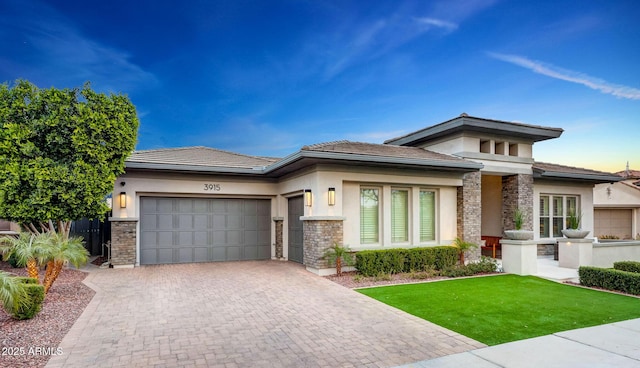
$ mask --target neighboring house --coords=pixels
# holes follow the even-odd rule
[[[607,183],[596,185],[594,192],[595,236],[602,238],[634,239],[640,237],[640,171],[635,170],[631,170],[627,170],[616,173],[623,180],[613,183]]]
[[[457,236],[479,244],[482,236],[502,236],[503,230],[513,228],[513,212],[519,207],[525,214],[525,228],[535,230],[535,237],[541,244],[552,243],[560,236],[570,208],[583,213],[583,228],[593,229],[593,187],[597,184],[618,181],[619,177],[609,173],[537,162],[533,158],[533,143],[559,137],[563,129],[463,116],[378,144],[340,141],[304,146],[299,151],[280,159],[244,155],[205,147],[172,148],[134,152],[126,162],[126,171],[115,183],[112,225],[112,265],[123,266],[165,263],[265,259],[282,259],[302,263],[311,271],[322,275],[333,271],[322,258],[324,250],[334,243],[346,244],[354,250],[450,244]]]

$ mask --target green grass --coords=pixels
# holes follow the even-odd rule
[[[530,276],[501,275],[484,277],[416,284],[360,289],[358,291],[382,302],[486,344],[493,345],[544,335],[567,330],[604,324],[640,317],[640,299],[632,297],[575,287]]]

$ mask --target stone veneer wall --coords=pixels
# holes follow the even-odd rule
[[[277,218],[278,219],[274,219],[275,225],[275,258],[278,259],[282,259],[283,257],[283,219]]]
[[[331,246],[337,243],[342,245],[343,239],[343,220],[303,220],[303,239],[304,263],[306,266],[318,269],[329,268],[327,261],[321,259],[326,249]]]
[[[529,174],[516,174],[518,175],[502,176],[502,220],[503,230],[515,229],[515,225],[513,219],[516,208],[520,208],[524,215],[523,230],[533,230],[533,176]]]
[[[463,181],[463,186],[457,188],[457,233],[459,237],[466,241],[480,245],[481,239],[481,173],[479,171],[465,174]],[[480,257],[481,251],[479,247],[465,253],[465,259],[474,260]]]
[[[110,219],[111,225],[111,264],[115,266],[131,265],[135,265],[136,261],[136,231],[137,221],[128,220],[126,221],[120,221],[114,218]]]

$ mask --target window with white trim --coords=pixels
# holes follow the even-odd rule
[[[569,214],[574,213],[579,213],[578,203],[578,196],[564,195],[540,195],[540,237],[562,237],[562,230],[567,228],[567,225]]]
[[[409,238],[409,191],[405,189],[396,189],[392,188],[391,193],[391,239],[392,243],[408,242]]]
[[[360,244],[374,244],[379,243],[380,237],[380,188],[360,188]]]
[[[430,190],[420,190],[419,200],[420,218],[420,242],[435,241],[435,192]]]

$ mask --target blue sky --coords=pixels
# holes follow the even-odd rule
[[[562,137],[534,145],[534,157],[541,161],[612,171],[623,170],[628,160],[632,168],[640,169],[640,21],[640,1],[508,1],[490,0],[402,1],[350,0],[325,1],[192,1],[57,1],[3,0],[0,4],[0,83],[24,78],[42,87],[76,87],[89,80],[96,91],[126,93],[136,105],[141,122],[137,149],[201,145],[255,155],[286,156],[306,144],[343,139],[376,143],[453,118],[463,112],[473,116],[565,128]]]

